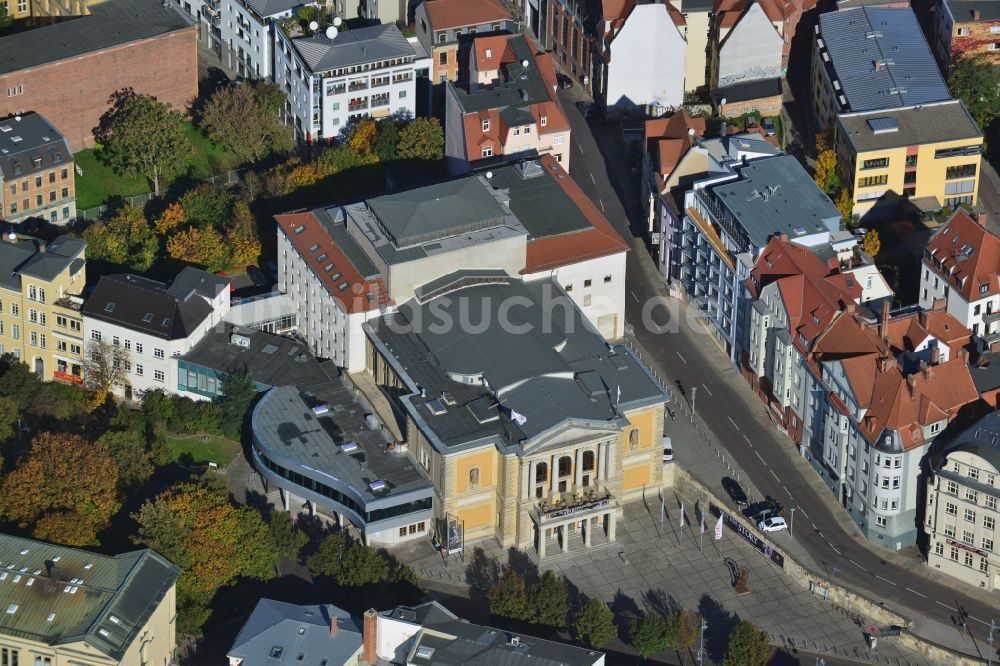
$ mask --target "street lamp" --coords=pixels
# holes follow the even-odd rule
[[[692,423],[695,415],[695,403],[696,397],[697,387],[693,386],[691,389],[691,418]]]
[[[991,620],[988,637],[989,650],[988,659],[988,666],[992,666],[992,658],[994,653],[993,644],[994,641],[993,636],[994,630],[998,628],[998,626],[992,618]]]
[[[793,536],[794,518],[794,514],[796,509],[793,506],[790,510],[790,515],[789,532],[790,536]]]
[[[704,648],[704,632],[707,627],[707,623],[705,621],[702,617],[700,628],[700,643],[698,652],[697,659],[698,666],[703,666]]]

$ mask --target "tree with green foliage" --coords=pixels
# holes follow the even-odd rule
[[[386,120],[378,124],[378,133],[373,145],[373,149],[380,162],[389,162],[398,158],[397,147],[400,137],[399,130],[396,123],[391,120]]]
[[[499,580],[488,592],[489,607],[492,615],[513,620],[528,620],[528,599],[524,578],[516,571],[508,567],[503,572]]]
[[[4,396],[0,396],[0,444],[4,443],[11,439],[16,433],[17,425],[19,418],[19,412],[17,402],[11,398]],[[0,460],[0,467],[2,467],[2,460]]]
[[[549,570],[544,572],[538,584],[533,587],[530,596],[530,616],[533,623],[539,624],[559,629],[566,627],[569,608],[566,582],[564,578],[553,571]]]
[[[344,534],[340,532],[333,532],[325,535],[321,541],[316,551],[307,558],[307,566],[314,575],[335,577],[340,570],[342,560],[346,546],[346,540]]]
[[[596,598],[590,598],[577,615],[574,627],[577,639],[595,649],[601,650],[617,633],[614,621],[614,614],[603,602]]]
[[[103,433],[96,442],[98,446],[103,447],[115,462],[119,470],[119,487],[123,493],[137,489],[147,482],[152,476],[155,470],[151,452],[143,433],[126,430],[110,430]]]
[[[317,161],[321,175],[326,176],[333,175],[360,165],[361,161],[348,145],[342,143],[334,146],[327,147],[320,155]]]
[[[121,505],[118,493],[118,471],[116,463],[105,450],[74,434],[41,433],[32,440],[30,451],[20,460],[16,468],[6,475],[0,488],[0,507],[4,516],[24,528],[31,528],[33,536],[75,546],[96,544],[97,533],[105,527]]]
[[[135,93],[130,87],[113,93],[109,99],[109,110],[102,115],[99,125],[93,132],[96,141],[100,146],[98,155],[118,172],[141,175],[151,182],[155,195],[159,197],[161,180],[183,171],[193,152],[193,147],[185,135],[183,116],[152,96]]]
[[[249,369],[243,369],[227,375],[223,381],[223,394],[219,400],[221,411],[221,425],[222,433],[231,439],[238,440],[242,432],[243,425],[250,406],[256,396],[255,384]]]
[[[212,140],[228,149],[247,162],[256,163],[273,153],[285,153],[292,149],[294,143],[290,125],[281,122],[279,115],[284,103],[284,95],[275,84],[244,81],[235,84],[219,88],[208,101],[202,113],[201,126]]]
[[[145,392],[143,397],[142,410],[148,431],[152,433],[160,433],[168,429],[168,423],[175,418],[175,405],[171,396],[160,390],[154,390]]]
[[[388,579],[390,571],[389,564],[385,557],[375,549],[360,542],[355,542],[346,548],[343,554],[341,565],[337,573],[337,580],[340,585],[347,587],[359,587],[364,585],[380,583]]]
[[[691,611],[679,609],[671,613],[667,620],[668,632],[671,638],[671,644],[681,655],[682,665],[686,659],[686,653],[692,648],[699,637],[702,617],[697,611]]]
[[[420,601],[424,596],[425,592],[415,571],[411,566],[404,564],[400,564],[392,574],[392,596],[400,603],[407,605],[411,605]]]
[[[145,218],[142,207],[134,204],[126,204],[120,208],[109,221],[96,221],[83,230],[83,237],[86,242],[88,258],[102,260],[128,268],[132,271],[142,273],[147,272],[156,260],[160,249],[159,240],[153,228]]]
[[[730,634],[729,638],[728,647],[723,660],[723,666],[765,666],[770,659],[773,652],[766,633],[752,623],[744,620],[739,623]]]
[[[644,659],[667,648],[670,642],[667,626],[662,617],[654,612],[647,612],[632,620],[629,628],[630,640],[632,646]]]
[[[950,63],[948,81],[949,88],[953,96],[962,100],[982,130],[1000,114],[1000,68],[993,64],[990,59],[982,55],[962,55]]]
[[[217,590],[243,577],[262,580],[272,577],[279,555],[269,537],[268,527],[255,509],[248,507],[237,507],[230,501],[225,482],[211,477],[205,477],[195,483],[177,484],[143,505],[133,517],[140,527],[134,541],[154,549],[182,568],[177,588],[179,617],[178,628],[185,632],[197,632],[210,614],[209,605]]]
[[[831,193],[838,189],[840,185],[840,179],[837,169],[837,154],[827,134],[817,134],[815,139],[817,155],[815,164],[814,181],[824,192]]]
[[[216,188],[207,183],[201,183],[183,194],[178,201],[187,223],[199,228],[212,227],[218,229],[222,229],[231,216],[235,199],[229,191],[222,189]]]
[[[43,384],[36,374],[32,372],[28,365],[8,353],[0,356],[0,396],[7,397],[17,404],[17,412],[22,412],[28,409],[41,389]]]
[[[444,134],[440,121],[435,117],[420,117],[407,124],[400,130],[397,151],[400,159],[413,159],[431,161],[437,161],[443,159],[444,153]]]
[[[269,524],[269,535],[277,552],[283,557],[297,562],[302,548],[309,542],[309,537],[295,525],[289,512],[279,511],[272,515]]]

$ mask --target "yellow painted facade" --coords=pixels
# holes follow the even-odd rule
[[[494,487],[496,483],[495,475],[499,453],[495,448],[477,450],[473,453],[456,455],[455,466],[456,470],[455,479],[455,493],[460,495],[470,491],[477,491]]]
[[[622,485],[624,490],[633,490],[642,488],[644,486],[652,486],[650,479],[650,464],[644,464],[627,468],[623,470],[623,481]]]

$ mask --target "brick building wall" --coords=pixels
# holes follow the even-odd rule
[[[45,171],[30,173],[18,178],[2,182],[2,194],[0,194],[0,216],[9,221],[17,221],[30,217],[41,217],[56,223],[63,224],[76,215],[75,202],[75,175],[73,162],[68,162]],[[55,217],[50,216],[52,212],[56,213]]]
[[[554,0],[549,3],[548,32],[544,39],[545,47],[553,50],[553,57],[558,67],[568,75],[582,82],[584,76],[590,77],[591,42],[582,23],[577,19],[569,8],[558,0]]]
[[[966,23],[956,22],[953,28],[951,55],[952,63],[958,57],[968,55],[985,57],[995,65],[1000,65],[1000,21],[975,21]],[[959,33],[963,30],[968,30],[968,35]]]
[[[182,111],[198,93],[197,26],[190,26],[170,33],[69,59],[52,62],[36,67],[0,75],[0,91],[15,90],[20,93],[12,96],[0,95],[0,117],[31,111],[41,113],[65,136],[74,152],[93,146],[93,129],[106,109],[109,96],[117,90],[131,86],[137,93],[150,94]]]

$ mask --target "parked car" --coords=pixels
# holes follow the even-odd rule
[[[858,227],[852,230],[853,235],[860,238],[869,232],[868,228]]]
[[[585,118],[589,118],[592,116],[593,106],[591,103],[581,101],[576,103],[577,107],[583,116]]]
[[[574,84],[572,78],[563,74],[557,74],[557,82],[560,88],[567,89],[572,88]]]
[[[776,517],[770,517],[763,520],[758,523],[758,528],[764,532],[774,532],[787,529],[787,524],[783,518],[775,516]]]
[[[730,477],[724,477],[722,480],[722,485],[724,489],[734,503],[740,506],[748,505],[748,499],[746,494],[738,482],[734,479]]]
[[[776,128],[773,119],[769,117],[762,118],[762,126],[768,136],[774,136],[776,133]]]
[[[670,437],[665,437],[663,441],[663,463],[669,462],[673,460],[672,441]]]
[[[268,283],[268,279],[264,272],[255,267],[252,266],[247,268],[247,273],[255,286],[266,286]]]
[[[771,516],[776,516],[782,514],[782,507],[778,502],[767,496],[765,500],[753,503],[743,510],[743,514],[748,518],[754,521],[759,521]]]

